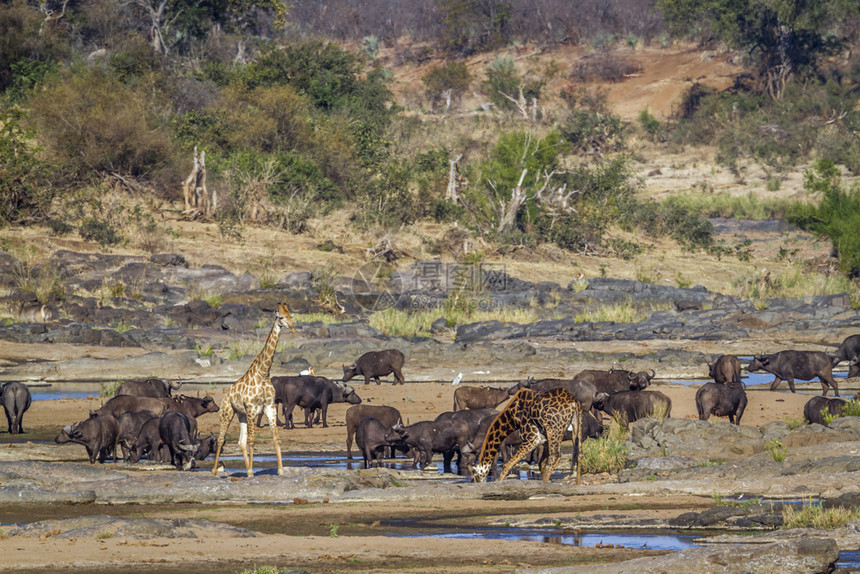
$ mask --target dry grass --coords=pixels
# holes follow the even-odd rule
[[[782,512],[784,529],[809,527],[820,529],[833,529],[838,528],[859,517],[860,517],[860,509],[856,508],[850,509],[843,507],[826,508],[821,504],[813,504],[811,499],[803,502],[802,507],[798,510],[790,506],[784,506]]]

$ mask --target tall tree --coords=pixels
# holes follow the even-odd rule
[[[677,32],[696,31],[713,34],[732,48],[743,50],[756,67],[761,89],[776,99],[780,98],[787,83],[799,75],[815,71],[822,57],[835,53],[844,43],[832,26],[841,16],[860,13],[860,4],[838,0],[658,0],[657,6],[670,26]]]

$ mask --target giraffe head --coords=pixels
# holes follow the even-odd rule
[[[281,303],[283,304],[279,304],[277,312],[277,320],[281,327],[287,327],[291,333],[295,333],[295,329],[292,320],[291,314],[286,304]]]
[[[471,476],[471,481],[478,483],[485,482],[490,470],[490,464],[486,463],[479,463],[474,465],[468,466]]]

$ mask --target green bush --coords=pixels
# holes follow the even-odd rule
[[[852,278],[860,276],[860,235],[857,231],[860,227],[860,190],[856,186],[849,190],[843,187],[838,170],[830,160],[823,159],[816,162],[813,168],[805,173],[804,186],[808,193],[819,196],[819,204],[805,203],[797,204],[789,215],[789,221],[803,228],[827,237],[832,241],[834,251],[838,257],[840,270]]]
[[[38,157],[39,149],[30,144],[35,132],[24,124],[27,115],[19,108],[11,108],[5,111],[0,111],[0,184],[0,224],[15,222],[27,216],[38,216],[40,211],[49,204],[52,195],[48,168]]]
[[[432,67],[423,77],[422,81],[425,86],[425,93],[433,108],[437,109],[445,103],[443,93],[449,90],[452,104],[458,104],[463,94],[468,88],[472,78],[465,63],[461,61],[455,61]]]
[[[486,71],[487,77],[483,85],[483,89],[488,95],[491,101],[497,108],[510,111],[516,109],[517,105],[511,98],[515,100],[519,98],[520,88],[527,102],[531,102],[533,98],[540,98],[540,93],[542,86],[541,82],[534,80],[529,80],[519,75],[515,68],[513,60],[509,57],[500,57],[493,61]]]
[[[55,77],[36,92],[30,102],[32,118],[38,123],[45,147],[60,163],[73,182],[98,180],[111,173],[150,179],[157,177],[159,173],[176,166],[178,150],[156,115],[149,95],[117,81],[111,74],[96,68],[89,68]]]

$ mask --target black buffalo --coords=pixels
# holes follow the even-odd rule
[[[397,383],[404,384],[404,379],[401,371],[405,361],[405,357],[401,351],[393,349],[369,352],[362,355],[350,366],[343,366],[343,375],[342,382],[346,382],[357,376],[363,376],[368,385],[371,378],[380,385],[380,377],[393,373]]]
[[[748,401],[744,384],[739,381],[729,381],[724,384],[718,383],[707,383],[698,389],[695,398],[699,419],[707,421],[712,414],[716,416],[727,416],[730,423],[739,425]]]
[[[465,444],[469,437],[469,426],[464,420],[455,419],[443,422],[429,421],[421,421],[408,426],[396,424],[384,438],[390,443],[401,443],[413,450],[413,468],[424,467],[430,463],[434,453],[443,453],[444,472],[451,473],[451,464],[454,454],[459,454],[458,444]],[[458,455],[458,468],[463,468],[462,459]]]
[[[211,396],[200,398],[183,395],[166,398],[143,397],[128,395],[119,395],[110,399],[99,409],[92,414],[109,414],[117,418],[125,413],[147,411],[156,416],[160,416],[169,411],[181,412],[187,416],[195,418],[207,412],[219,412],[219,407]]]
[[[117,440],[117,444],[121,449],[124,461],[128,461],[130,451],[137,439],[144,424],[152,418],[156,418],[149,410],[136,413],[125,413],[121,415],[117,419],[119,426]]]
[[[102,463],[110,456],[116,463],[116,445],[119,429],[119,425],[116,418],[110,415],[98,415],[89,418],[75,425],[68,425],[54,438],[57,445],[71,442],[85,446],[91,465],[97,461]]]
[[[143,380],[131,380],[123,382],[116,390],[115,395],[125,395],[151,397],[155,398],[170,397],[173,391],[179,390],[182,384],[181,380],[176,384],[164,379],[151,378]]]
[[[515,392],[524,386],[523,384],[516,384],[507,388],[491,387],[460,386],[455,389],[454,396],[453,411],[459,411],[461,410],[494,408],[511,397]]]
[[[170,457],[170,463],[182,470],[188,470],[193,466],[194,456],[198,448],[193,438],[196,434],[196,423],[192,432],[191,419],[180,412],[169,412],[162,416],[159,422],[159,434],[162,442],[166,447]]]
[[[368,417],[374,418],[386,427],[386,432],[392,428],[396,423],[402,423],[402,418],[400,413],[396,408],[388,406],[366,405],[355,405],[347,409],[345,416],[347,431],[347,443],[346,441],[348,459],[352,459],[351,453],[353,440],[356,432],[358,424],[363,418]],[[389,452],[389,458],[393,458],[393,452]]]
[[[713,363],[708,363],[709,371],[709,376],[717,383],[724,384],[728,382],[741,382],[741,365],[739,359],[733,355],[722,355]]]
[[[521,387],[525,387],[535,392],[547,392],[559,388],[563,388],[573,395],[580,403],[583,413],[591,410],[593,406],[601,404],[603,400],[609,396],[609,393],[599,391],[595,384],[586,378],[569,380],[563,379],[554,379],[550,378],[520,383]]]
[[[832,375],[832,360],[825,352],[813,351],[784,350],[770,355],[756,355],[746,370],[751,372],[761,370],[772,373],[775,377],[769,389],[774,391],[783,380],[787,380],[791,392],[796,393],[794,379],[810,380],[816,377],[820,379],[823,391],[822,396],[826,396],[828,391],[828,385],[833,388],[835,396],[839,397],[838,386]]]
[[[391,445],[385,436],[390,432],[390,428],[375,418],[367,416],[361,419],[358,423],[355,430],[355,441],[357,446],[361,452],[363,457],[363,468],[369,468],[374,465],[380,466],[381,460],[385,453],[385,450],[391,447]]]
[[[832,362],[832,367],[836,367],[840,362],[845,361],[849,362],[848,378],[852,378],[860,374],[860,335],[852,335],[845,338],[835,353],[831,354]]]
[[[817,396],[811,398],[804,406],[804,416],[809,424],[817,423],[826,426],[830,426],[825,419],[826,415],[832,418],[841,417],[843,413],[843,408],[847,401],[840,398],[829,398],[821,396]]]
[[[6,416],[8,424],[8,432],[11,434],[24,433],[22,425],[23,416],[30,406],[31,402],[31,394],[27,386],[19,382],[9,382],[0,386],[0,403],[2,403]]]
[[[595,385],[597,392],[605,393],[611,395],[619,392],[628,391],[642,390],[646,388],[656,374],[654,370],[636,372],[616,369],[604,370],[590,370],[584,370],[574,376],[573,381],[588,381]]]
[[[361,403],[361,399],[350,386],[339,384],[324,377],[308,375],[272,377],[272,383],[275,389],[275,403],[281,403],[283,414],[285,418],[284,427],[289,428],[295,428],[292,413],[296,406],[303,408],[305,413],[305,424],[309,429],[314,425],[313,413],[319,408],[321,414],[322,427],[327,428],[327,413],[328,405],[332,403],[348,403],[356,405]],[[262,422],[262,413],[257,420],[258,427]]]
[[[610,395],[603,403],[601,410],[611,416],[622,416],[629,423],[651,416],[669,417],[671,413],[671,399],[659,391],[624,391]]]
[[[134,443],[129,450],[128,457],[125,462],[138,463],[145,454],[149,460],[157,460],[161,462],[170,462],[170,456],[169,452],[161,437],[160,430],[161,417],[154,417],[144,423]]]

